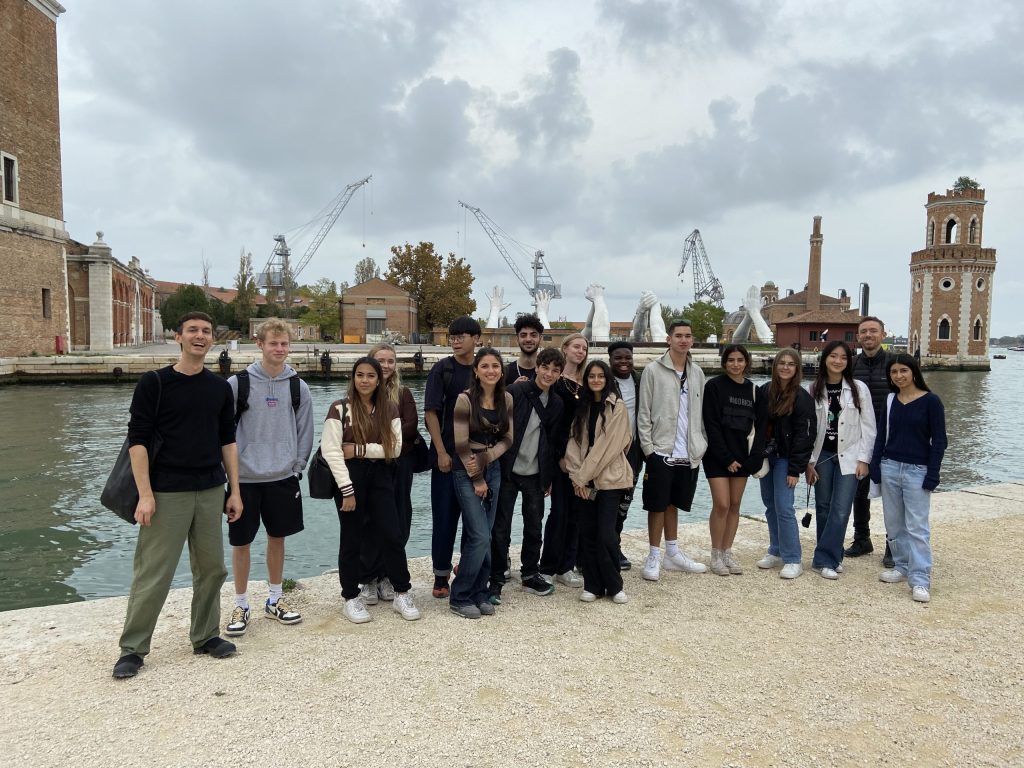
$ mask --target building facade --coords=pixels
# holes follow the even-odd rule
[[[64,250],[68,239],[63,218],[59,112],[57,82],[56,20],[65,8],[51,0],[0,0],[0,231],[0,268],[4,277],[0,283],[0,357],[65,352],[70,332]]]
[[[379,278],[372,279],[346,289],[339,300],[340,336],[343,343],[378,343],[384,339],[385,330],[400,334],[408,340],[418,329],[418,308],[416,300],[404,290]]]
[[[925,248],[912,253],[910,264],[911,292],[908,347],[913,354],[972,362],[988,362],[992,292],[997,250],[982,247],[985,189],[947,190],[945,194],[929,193],[926,206]]]

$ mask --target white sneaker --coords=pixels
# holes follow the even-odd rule
[[[836,580],[840,577],[836,569],[825,567],[819,570],[820,575],[824,578],[828,580]]]
[[[574,588],[583,587],[584,580],[573,571],[570,570],[555,577],[557,582],[569,587]]]
[[[617,604],[623,604],[627,603],[629,598],[624,591],[620,591],[612,597],[613,602]]]
[[[926,603],[930,601],[930,597],[929,590],[923,586],[919,585],[912,588],[912,599],[917,602]]]
[[[682,571],[690,573],[703,573],[707,571],[707,567],[705,564],[695,561],[680,550],[673,554],[666,554],[664,561],[664,566],[665,570],[674,571]]]
[[[389,579],[385,577],[378,582],[377,587],[377,594],[381,600],[388,601],[393,601],[396,595],[395,591]]]
[[[880,581],[887,583],[899,583],[906,580],[907,576],[894,568],[881,572],[879,576]]]
[[[642,578],[651,581],[658,581],[660,577],[661,564],[660,563],[660,557],[656,554],[652,552],[648,556],[645,561],[642,571]]]
[[[840,574],[844,572],[844,567],[842,563],[839,563],[836,567],[836,572]]]
[[[361,585],[360,591],[360,595],[365,605],[376,605],[378,602],[378,586],[376,580],[372,580],[365,584]]]
[[[588,591],[583,590],[579,596],[579,600],[583,602],[593,602],[598,599],[597,595]]]
[[[767,554],[756,563],[757,567],[765,570],[779,567],[784,565],[784,562],[781,557],[769,554]]]
[[[369,622],[372,618],[366,608],[366,604],[361,596],[345,601],[342,612],[345,618],[353,623],[358,624]]]
[[[396,594],[393,599],[393,610],[401,615],[404,620],[411,621],[420,619],[421,615],[413,600],[411,592]]]
[[[794,579],[800,576],[803,573],[802,564],[798,563],[786,563],[783,567],[780,573],[780,578],[787,579]]]
[[[731,575],[743,575],[743,568],[735,556],[731,549],[723,551],[723,560]]]
[[[728,576],[731,572],[724,560],[723,553],[719,550],[714,550],[713,548],[712,552],[710,569],[712,573],[722,576]]]

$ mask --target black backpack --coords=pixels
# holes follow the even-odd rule
[[[242,371],[236,374],[238,385],[235,415],[234,420],[237,427],[243,413],[249,408],[248,400],[250,391],[250,379],[248,371]],[[293,411],[297,413],[300,403],[300,389],[301,379],[297,376],[292,376],[289,381],[291,400]]]

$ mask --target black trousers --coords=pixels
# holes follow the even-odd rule
[[[574,496],[571,482],[567,474],[555,470],[551,493],[551,510],[544,527],[543,548],[539,565],[539,572],[546,574],[564,573],[573,570],[576,564],[579,542],[579,526],[577,508],[571,503]]]
[[[854,540],[861,540],[870,539],[870,516],[871,501],[868,497],[870,485],[870,478],[864,477],[858,483],[853,509]]]
[[[402,546],[406,546],[410,537],[412,514],[411,492],[413,478],[412,455],[408,454],[399,458],[395,464],[395,478],[394,487],[395,503],[402,534]],[[379,546],[373,537],[364,537],[360,554],[360,583],[367,583],[375,579],[381,579],[387,575]]]
[[[541,487],[540,474],[523,476],[511,472],[509,478],[502,478],[495,520],[491,536],[491,566],[490,585],[492,589],[505,583],[504,573],[508,557],[515,504],[519,494],[522,493],[523,539],[521,551],[521,573],[524,580],[538,573],[538,564],[542,543],[542,525],[544,513],[544,491]]]
[[[615,528],[623,493],[622,489],[598,491],[595,500],[590,501],[574,496],[573,503],[577,510],[580,528],[580,551],[585,590],[599,596],[613,596],[624,588],[619,566],[619,540]]]
[[[344,513],[341,508],[343,499],[340,493],[334,495],[340,523],[340,536],[338,564],[343,599],[357,598],[360,591],[360,554],[364,540],[371,539],[376,543],[383,559],[385,572],[397,592],[407,592],[411,586],[401,527],[394,497],[395,465],[379,460],[351,459],[346,461],[355,492],[356,510]]]

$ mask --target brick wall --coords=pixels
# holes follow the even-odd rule
[[[62,244],[50,240],[0,231],[0,267],[4,271],[0,285],[0,357],[29,355],[34,351],[40,354],[55,354],[55,336],[65,336],[67,312]],[[43,317],[42,289],[50,290],[50,318]]]

